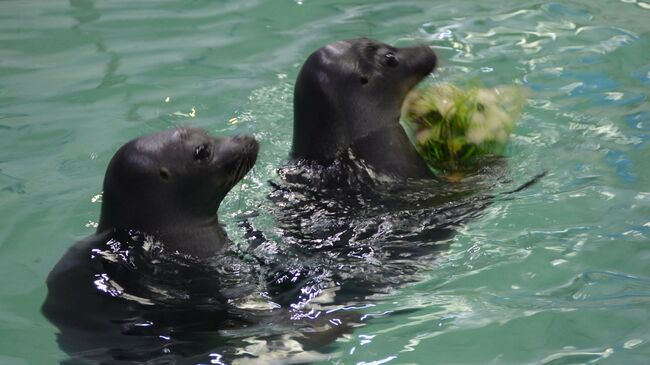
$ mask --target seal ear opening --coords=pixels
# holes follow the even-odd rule
[[[171,175],[170,171],[167,168],[163,167],[161,169],[160,167],[159,173],[160,177],[164,180],[167,181],[170,179]]]
[[[361,84],[363,85],[367,84],[369,80],[367,80],[369,79],[363,76],[361,76],[360,79],[359,78]]]

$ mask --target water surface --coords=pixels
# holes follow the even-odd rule
[[[49,270],[72,243],[92,233],[98,218],[103,173],[111,155],[122,143],[142,134],[182,125],[200,126],[215,134],[253,133],[263,144],[255,172],[232,192],[219,212],[233,239],[239,243],[244,232],[234,223],[240,214],[265,208],[277,167],[285,161],[290,146],[292,86],[302,61],[317,47],[338,39],[368,36],[399,45],[421,42],[432,46],[444,60],[432,82],[479,79],[487,85],[523,83],[535,92],[514,134],[508,153],[508,174],[513,186],[546,169],[550,173],[537,184],[508,199],[497,199],[477,218],[464,224],[434,264],[421,270],[417,281],[368,301],[366,325],[336,342],[330,352],[340,355],[323,363],[366,364],[646,364],[650,355],[650,162],[646,159],[650,137],[650,107],[647,102],[650,84],[650,4],[642,1],[574,1],[568,4],[527,1],[489,4],[466,1],[445,2],[420,0],[391,2],[315,1],[238,1],[172,0],[148,2],[76,0],[66,1],[10,0],[0,3],[0,220],[0,361],[4,364],[50,364],[66,358],[55,343],[55,329],[39,313]],[[273,232],[274,220],[265,214],[252,220],[257,226]]]

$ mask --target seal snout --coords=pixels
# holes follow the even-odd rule
[[[259,144],[254,137],[247,135],[239,135],[226,139],[223,148],[224,154],[229,155],[228,162],[225,164],[232,170],[231,175],[233,184],[234,184],[244,177],[252,168],[256,161],[259,149]]]
[[[247,135],[240,135],[233,137],[233,141],[238,144],[242,152],[244,159],[250,161],[251,168],[255,162],[259,151],[259,144],[255,138],[251,136]]]
[[[430,47],[426,45],[421,45],[417,46],[405,48],[403,50],[406,60],[408,60],[412,70],[423,78],[433,72],[437,65],[438,60],[436,55]]]

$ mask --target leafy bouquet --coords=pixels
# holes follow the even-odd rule
[[[521,115],[525,104],[530,93],[528,89],[517,85],[482,88],[475,87],[464,90],[450,84],[442,84],[420,89],[411,93],[405,101],[402,114],[404,126],[411,136],[417,150],[432,169],[444,173],[451,173],[471,169],[480,157],[503,155],[510,134],[514,128],[516,121]]]

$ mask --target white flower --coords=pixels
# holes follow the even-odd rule
[[[452,112],[456,112],[453,109],[459,96],[462,96],[460,90],[454,86],[450,84],[442,84],[434,89],[434,92],[431,96],[436,109],[441,115],[442,117],[446,119],[450,117]]]
[[[469,141],[475,144],[496,141],[504,144],[507,140],[508,132],[514,121],[510,117],[501,107],[496,92],[492,89],[478,89],[475,99],[476,107],[472,114],[467,133],[467,137]]]

